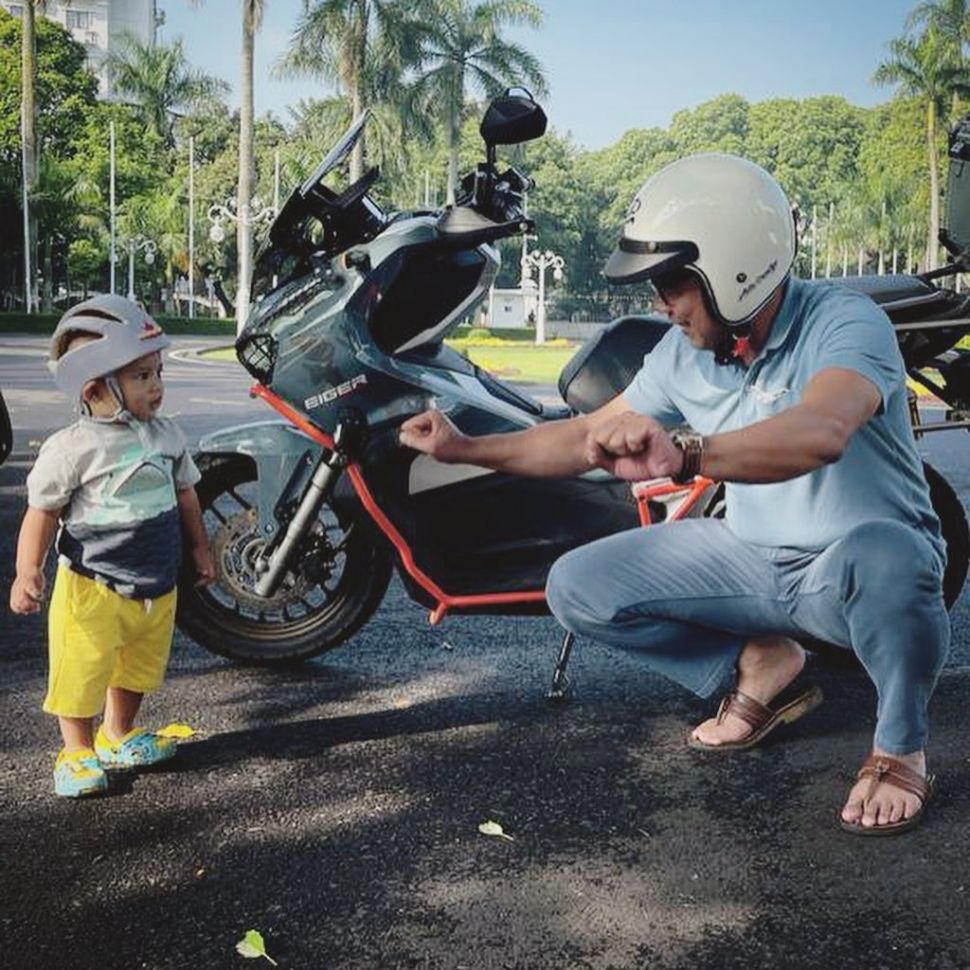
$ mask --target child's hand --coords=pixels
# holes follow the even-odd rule
[[[19,614],[30,614],[40,611],[43,600],[45,585],[45,577],[40,569],[17,576],[12,586],[10,596],[10,607],[13,612]]]
[[[216,578],[215,566],[208,543],[192,547],[192,554],[193,561],[197,575],[195,587],[204,587],[210,585]]]

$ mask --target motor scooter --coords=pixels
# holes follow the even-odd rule
[[[8,410],[1,390],[0,390],[0,466],[4,463],[11,453],[13,444],[13,432]]]
[[[621,392],[670,325],[663,316],[625,317],[609,325],[579,350],[560,376],[563,404],[541,404],[476,366],[443,341],[485,299],[500,264],[495,243],[533,228],[522,207],[532,181],[513,168],[499,172],[496,147],[539,138],[546,128],[546,114],[526,93],[512,91],[490,103],[481,124],[487,159],[463,180],[457,204],[444,210],[384,213],[369,192],[379,176],[373,167],[340,192],[328,184],[363,134],[365,113],[281,208],[257,265],[252,312],[235,345],[238,359],[256,381],[251,391],[278,411],[282,419],[221,430],[200,441],[198,491],[217,566],[216,582],[197,588],[186,573],[179,586],[179,627],[206,648],[236,660],[268,664],[306,659],[344,643],[378,608],[395,569],[412,599],[430,609],[435,624],[450,612],[533,614],[547,612],[543,587],[552,562],[572,548],[618,531],[689,514],[718,514],[721,503],[716,483],[700,478],[685,489],[665,481],[632,487],[601,470],[559,480],[516,477],[471,465],[447,465],[399,445],[398,428],[409,417],[434,406],[470,435],[516,431],[591,410]],[[928,276],[847,279],[881,303],[894,321],[910,371],[949,404],[947,428],[970,427],[970,353],[940,359],[970,328],[970,298],[939,288]],[[941,519],[949,557],[944,591],[949,605],[958,597],[966,574],[970,538],[962,505],[945,478],[926,465],[933,505]],[[553,691],[563,689],[571,638],[565,637]]]

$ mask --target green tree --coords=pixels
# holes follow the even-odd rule
[[[938,239],[940,223],[940,188],[937,137],[940,116],[945,116],[947,104],[954,93],[961,95],[970,91],[965,69],[953,63],[948,41],[933,26],[920,39],[898,38],[890,43],[890,58],[879,65],[873,77],[876,84],[895,84],[903,95],[915,98],[921,102],[925,115],[925,141],[930,194],[930,212],[926,251],[926,267],[931,270],[938,266]]]
[[[26,172],[31,199],[39,192],[42,173],[42,157],[51,156],[58,160],[69,158],[76,152],[77,139],[96,103],[97,80],[85,67],[85,51],[62,27],[42,17],[33,22],[35,57],[27,59],[35,66],[24,73],[22,56],[31,43],[23,44],[24,29],[30,15],[16,19],[0,8],[0,218],[10,229],[23,223],[21,172]],[[0,258],[0,283],[4,288],[22,290],[23,266],[22,233],[12,231]],[[33,241],[32,276],[37,272],[36,241],[46,228],[32,208],[30,237]],[[24,111],[24,76],[30,77],[34,79],[26,98],[35,106]],[[24,158],[22,136],[25,132],[34,149]],[[32,126],[28,120],[32,110],[35,116]]]
[[[524,85],[540,96],[546,90],[542,69],[534,55],[520,45],[503,38],[502,33],[505,27],[524,24],[538,28],[542,20],[541,9],[529,0],[487,0],[478,4],[471,0],[434,0],[431,25],[425,38],[421,71],[411,90],[412,102],[419,114],[440,115],[444,123],[449,147],[449,164],[447,186],[447,203],[454,204],[459,170],[459,152],[463,119],[467,117],[466,93],[470,88],[491,96],[510,86]]]
[[[420,52],[420,40],[427,30],[418,20],[425,3],[406,3],[400,0],[308,0],[293,32],[288,49],[277,69],[282,76],[313,76],[335,84],[347,102],[348,120],[357,118],[365,108],[399,107],[397,96],[406,71],[415,65]],[[363,172],[363,143],[359,142],[350,157],[350,181],[356,181]],[[389,112],[384,111],[383,128],[389,127]],[[331,110],[336,106],[331,101],[326,103]]]
[[[132,35],[122,35],[117,42],[117,47],[108,54],[105,63],[111,74],[114,88],[137,104],[138,116],[171,148],[174,144],[174,121],[176,112],[183,111],[227,92],[229,86],[223,81],[189,65],[180,37],[170,45],[143,43]]]
[[[967,0],[922,0],[907,17],[907,27],[911,30],[921,26],[936,29],[947,49],[947,56],[957,68],[965,67],[965,51],[970,38],[970,9],[967,4]],[[952,108],[954,117],[959,115],[960,92],[953,90],[952,95]]]
[[[21,123],[24,195],[26,200],[36,191],[39,175],[39,157],[37,131],[36,89],[37,57],[36,32],[36,16],[45,12],[47,0],[26,0],[22,8],[22,63],[21,74],[22,84]],[[36,214],[30,213],[26,221],[27,229],[24,245],[29,257],[25,271],[29,277],[26,281],[26,309],[29,314],[33,308],[35,287],[33,277],[36,272],[37,220]]]
[[[915,239],[926,240],[930,197],[926,175],[925,108],[917,99],[900,97],[867,112],[865,133],[861,141],[858,159],[859,181],[868,195],[881,197],[885,194],[902,202],[889,207],[893,238],[906,254],[906,266],[923,262],[925,245],[921,242],[917,254],[912,243]],[[940,131],[937,141],[937,157],[945,153],[945,135]]]
[[[792,200],[807,214],[815,207],[823,211],[838,197],[844,185],[859,179],[858,156],[865,129],[865,111],[850,104],[841,97],[825,96],[801,100],[773,99],[752,105],[748,114],[749,125],[743,154],[776,176]]]
[[[722,152],[732,154],[743,154],[748,130],[749,103],[737,94],[724,94],[693,109],[678,111],[673,117],[669,133],[679,155],[687,155],[700,152]]]

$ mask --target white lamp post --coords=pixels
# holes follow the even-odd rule
[[[127,298],[134,302],[136,298],[134,287],[134,276],[135,256],[137,252],[144,251],[144,262],[149,266],[154,263],[157,246],[153,240],[140,235],[136,235],[125,240],[122,245],[128,254],[128,287]]]
[[[251,203],[240,212],[235,198],[228,199],[225,204],[214,204],[208,208],[208,217],[211,223],[209,238],[215,245],[220,245],[225,241],[226,231],[223,223],[227,221],[234,224],[240,223],[246,226],[255,227],[263,223],[269,223],[275,218],[276,210],[273,205],[266,205],[257,197],[253,197]],[[240,319],[237,306],[237,331],[241,330],[245,320]]]
[[[564,259],[549,250],[534,250],[522,258],[523,279],[529,278],[534,267],[538,272],[538,303],[536,319],[536,332],[535,343],[540,346],[545,340],[546,311],[545,296],[545,271],[549,268],[553,268],[553,279],[559,283],[563,278]]]

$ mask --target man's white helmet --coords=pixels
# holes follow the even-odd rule
[[[705,287],[716,316],[729,327],[750,322],[790,272],[797,246],[794,216],[787,197],[775,179],[756,164],[736,156],[712,153],[689,156],[664,167],[645,182],[632,201],[620,241],[603,270],[611,283],[635,283],[686,268],[696,273]]]

